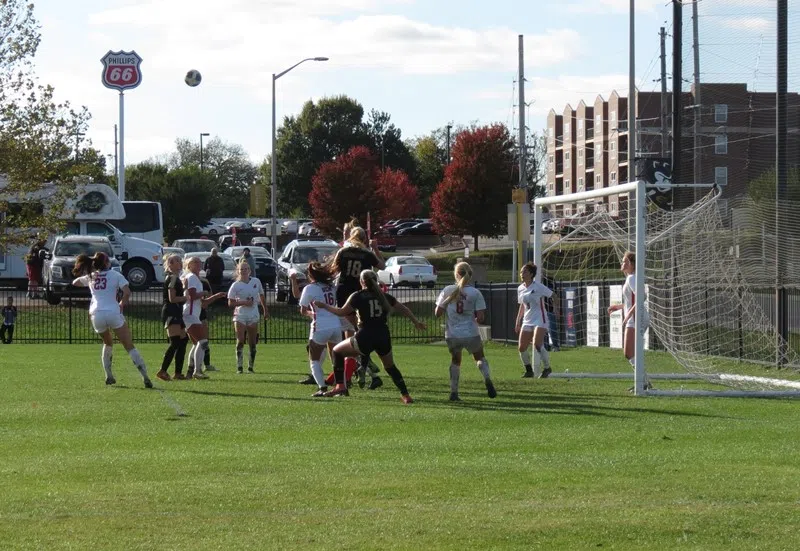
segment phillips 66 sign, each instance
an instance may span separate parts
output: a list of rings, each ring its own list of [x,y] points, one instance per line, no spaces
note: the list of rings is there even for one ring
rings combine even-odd
[[[135,51],[126,52],[122,51],[110,51],[101,58],[103,64],[102,81],[103,85],[109,88],[121,91],[136,88],[141,82],[142,77],[140,67],[142,59]]]

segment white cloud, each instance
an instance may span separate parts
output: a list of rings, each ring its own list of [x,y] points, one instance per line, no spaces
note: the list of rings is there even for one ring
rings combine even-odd
[[[584,0],[578,3],[572,3],[565,6],[567,10],[572,13],[593,13],[597,14],[618,13],[630,13],[630,0]],[[652,13],[664,6],[666,0],[636,0],[635,6],[636,12]]]
[[[730,18],[726,18],[721,21],[722,25],[729,28],[737,30],[741,30],[762,32],[775,29],[776,22],[760,17],[732,17]]]

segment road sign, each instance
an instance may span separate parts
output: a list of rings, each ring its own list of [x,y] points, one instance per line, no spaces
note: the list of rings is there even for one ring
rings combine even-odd
[[[105,87],[121,91],[135,88],[141,83],[142,77],[140,67],[142,59],[135,51],[126,52],[122,51],[109,51],[100,59],[103,64],[102,82]]]
[[[527,203],[527,190],[523,188],[516,188],[512,190],[512,203]]]

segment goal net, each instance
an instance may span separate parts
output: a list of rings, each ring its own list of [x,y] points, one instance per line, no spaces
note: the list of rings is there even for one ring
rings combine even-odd
[[[684,209],[663,210],[647,199],[640,213],[644,226],[644,254],[637,254],[637,262],[643,263],[649,330],[641,336],[641,348],[652,351],[642,355],[643,372],[656,388],[646,394],[800,395],[800,378],[796,336],[790,335],[787,343],[777,337],[775,317],[775,255],[787,254],[786,243],[775,236],[775,209],[744,201],[733,207],[712,188],[701,188],[702,197]],[[559,290],[563,334],[572,345],[622,348],[622,311],[608,315],[608,305],[621,303],[624,278],[619,265],[626,250],[636,252],[636,183],[596,191],[536,200],[537,220],[542,220],[543,209],[550,213],[550,221],[536,224],[534,242],[535,256],[547,281]],[[620,372],[633,376],[620,351]],[[783,347],[786,360],[779,368],[777,361],[779,348]]]

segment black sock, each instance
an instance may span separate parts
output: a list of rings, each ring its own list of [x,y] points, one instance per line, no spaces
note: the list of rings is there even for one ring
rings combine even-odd
[[[179,347],[181,338],[178,336],[173,336],[168,338],[170,343],[168,348],[165,352],[162,362],[161,371],[166,371],[172,362]]]
[[[402,375],[396,365],[393,364],[391,367],[386,369],[387,374],[389,374],[397,388],[399,389],[402,395],[407,395],[408,391]]]
[[[363,355],[363,353],[360,357],[360,365],[363,369],[367,369],[369,364],[370,359],[369,355]]]
[[[175,356],[175,373],[178,374],[182,373],[186,353],[186,349],[189,341],[188,335],[187,337],[175,337],[179,339],[179,345],[176,351]]]
[[[333,363],[334,365],[334,373],[335,383],[338,385],[343,385],[345,381],[345,358],[342,354],[334,353]]]
[[[255,344],[251,344],[253,345],[250,345],[250,357],[249,368],[253,368],[257,350]]]
[[[210,348],[206,347],[205,351],[204,360],[203,362],[205,367],[207,368],[209,367],[211,362],[210,359]]]
[[[534,372],[533,371],[532,365],[528,364],[526,364],[525,367],[526,372],[530,373]]]

